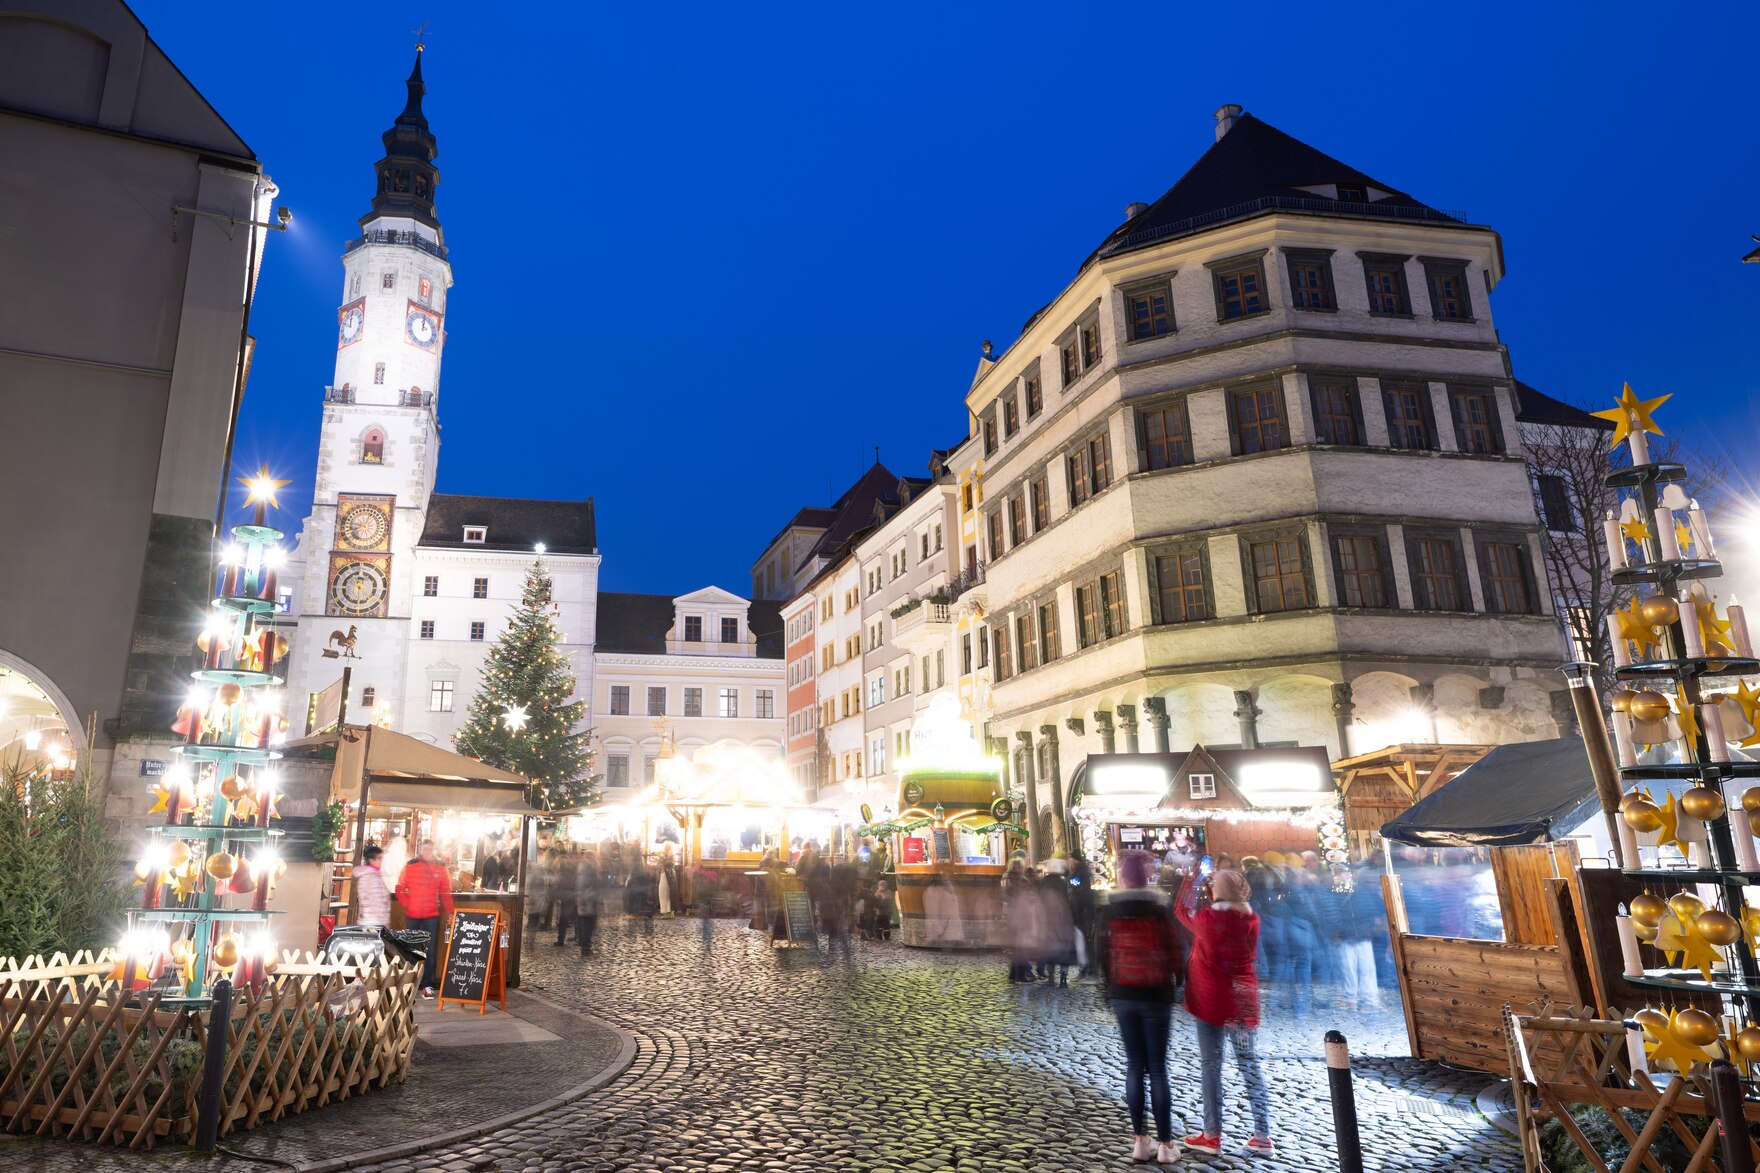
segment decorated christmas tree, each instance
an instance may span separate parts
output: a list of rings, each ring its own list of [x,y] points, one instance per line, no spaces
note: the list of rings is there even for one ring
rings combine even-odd
[[[586,701],[573,699],[577,681],[566,653],[561,650],[552,580],[540,559],[528,570],[521,602],[487,658],[478,694],[473,699],[466,721],[454,737],[454,747],[462,753],[534,780],[533,804],[554,810],[575,808],[589,801],[597,780],[591,775],[592,759],[588,733],[578,730],[586,717]]]

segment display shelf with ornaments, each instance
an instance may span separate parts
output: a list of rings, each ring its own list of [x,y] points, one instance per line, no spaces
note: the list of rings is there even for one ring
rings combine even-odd
[[[1753,832],[1760,829],[1760,786],[1738,793],[1736,785],[1760,777],[1760,764],[1732,755],[1732,748],[1760,744],[1760,698],[1743,681],[1734,692],[1710,692],[1711,685],[1760,672],[1740,607],[1721,607],[1707,584],[1721,575],[1708,519],[1684,488],[1689,471],[1679,463],[1650,461],[1646,434],[1662,435],[1650,414],[1670,396],[1641,401],[1627,385],[1615,408],[1595,414],[1614,423],[1614,446],[1629,444],[1633,466],[1610,473],[1605,483],[1623,493],[1619,513],[1609,515],[1603,528],[1613,580],[1638,589],[1637,597],[1607,617],[1618,687],[1610,699],[1609,725],[1622,794],[1618,801],[1619,858],[1630,879],[1694,884],[1665,898],[1648,890],[1634,897],[1618,918],[1625,982],[1636,991],[1721,996],[1734,1022],[1753,1032],[1760,1021],[1760,909],[1749,908],[1745,889],[1760,882],[1760,857]],[[1651,1061],[1688,1076],[1694,1063],[1718,1057],[1725,1034],[1703,1009],[1675,1010],[1645,1006],[1629,1022]],[[1646,965],[1640,942],[1661,955],[1664,965]]]
[[[252,524],[236,526],[222,556],[218,587],[197,645],[203,659],[172,729],[184,737],[177,764],[152,787],[164,822],[153,827],[135,869],[142,891],[140,907],[130,911],[114,975],[126,995],[154,990],[164,1003],[203,1003],[216,979],[229,976],[235,984],[258,989],[278,961],[267,898],[287,868],[275,851],[281,831],[271,826],[278,791],[274,767],[288,725],[273,689],[282,683],[287,643],[268,622],[279,609],[277,576],[284,533],[266,523],[266,513],[283,481],[271,481],[266,472],[245,480],[255,512]]]

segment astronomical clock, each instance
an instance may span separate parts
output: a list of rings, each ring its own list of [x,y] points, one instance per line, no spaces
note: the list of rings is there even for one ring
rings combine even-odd
[[[326,608],[327,614],[360,618],[380,618],[388,614],[391,565],[390,544],[395,498],[338,495],[335,537],[331,556]]]

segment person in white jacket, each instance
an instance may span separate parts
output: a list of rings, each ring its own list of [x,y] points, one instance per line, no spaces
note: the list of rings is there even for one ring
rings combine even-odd
[[[358,924],[364,927],[383,928],[389,924],[391,895],[381,870],[382,848],[369,844],[363,851],[363,862],[352,870],[357,893],[359,913]]]

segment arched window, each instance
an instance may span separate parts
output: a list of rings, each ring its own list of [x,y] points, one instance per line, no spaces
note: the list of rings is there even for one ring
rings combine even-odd
[[[384,435],[381,429],[376,427],[371,429],[365,434],[362,444],[361,462],[368,464],[383,464]]]

